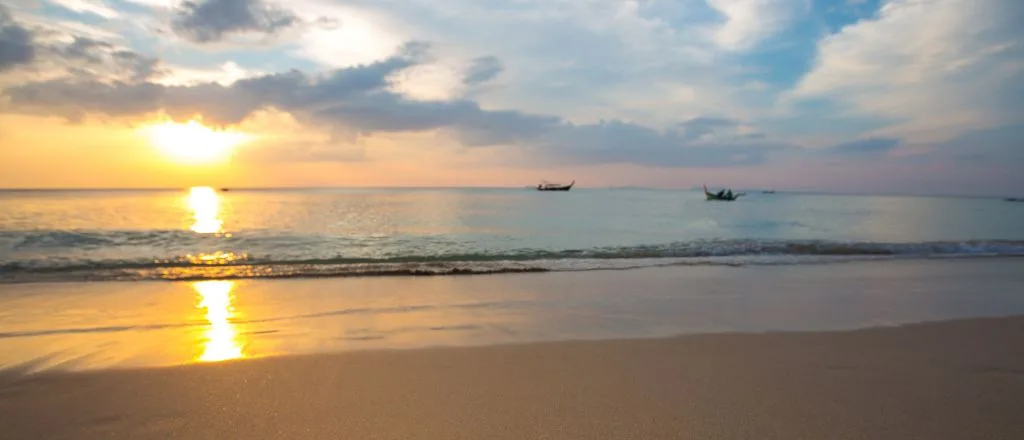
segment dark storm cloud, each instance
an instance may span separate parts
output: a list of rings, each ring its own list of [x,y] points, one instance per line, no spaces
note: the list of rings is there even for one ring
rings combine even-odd
[[[4,5],[0,4],[0,72],[10,69],[18,65],[31,63],[34,59],[36,54],[32,34],[28,29],[15,22]]]
[[[492,56],[486,56],[484,57],[479,57],[473,60],[470,66],[466,71],[463,78],[463,83],[467,85],[472,85],[484,83],[496,77],[505,69],[499,58]]]
[[[202,0],[202,1],[185,1],[177,11],[172,23],[172,29],[180,36],[196,43],[209,43],[222,40],[225,36],[234,33],[250,32],[272,34],[287,28],[298,25],[301,21],[292,12],[266,4],[261,0]]]

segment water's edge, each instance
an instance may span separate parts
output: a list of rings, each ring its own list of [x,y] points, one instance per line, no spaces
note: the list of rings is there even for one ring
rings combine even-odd
[[[875,243],[869,248],[857,252],[845,251],[823,252],[819,248],[807,253],[737,253],[718,256],[651,256],[643,254],[636,256],[595,256],[582,253],[576,258],[566,256],[537,259],[503,259],[499,256],[477,259],[438,258],[428,259],[409,258],[351,262],[337,261],[263,262],[229,261],[167,264],[158,261],[149,265],[125,264],[32,268],[0,266],[0,284],[51,282],[112,281],[186,281],[252,279],[431,276],[452,276],[552,272],[604,271],[679,266],[727,266],[731,267],[760,266],[817,265],[866,261],[943,259],[1024,258],[1024,250],[1019,249],[1020,244],[995,246],[963,245],[902,245],[884,250]]]

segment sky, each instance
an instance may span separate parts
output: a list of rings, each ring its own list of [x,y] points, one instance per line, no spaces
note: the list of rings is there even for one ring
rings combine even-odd
[[[577,181],[580,186],[689,187],[702,184],[789,190],[942,194],[1010,194],[1024,187],[1024,1],[1016,0],[290,0],[0,0],[0,187],[325,186],[525,186],[543,180]],[[220,160],[180,160],[215,147],[209,137],[173,136],[155,140],[153,126],[183,124],[190,120],[239,140]]]

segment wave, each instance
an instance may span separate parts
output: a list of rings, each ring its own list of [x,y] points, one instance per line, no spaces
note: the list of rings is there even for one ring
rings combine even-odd
[[[463,275],[505,273],[620,269],[666,265],[738,265],[801,264],[886,258],[998,256],[1024,256],[1024,241],[1004,240],[943,241],[902,243],[792,240],[717,239],[684,241],[664,244],[555,250],[526,249],[398,255],[374,257],[340,255],[329,257],[262,256],[251,253],[227,251],[180,255],[169,258],[136,257],[105,258],[65,257],[27,258],[0,262],[0,282],[20,282],[94,280],[179,280],[306,277]],[[107,236],[85,233],[52,233],[48,236],[19,237],[16,244],[37,246],[71,242],[79,246],[103,246],[102,240],[112,240],[123,246],[126,242],[165,241],[160,232],[141,232],[136,236]],[[284,239],[273,249],[283,249]]]

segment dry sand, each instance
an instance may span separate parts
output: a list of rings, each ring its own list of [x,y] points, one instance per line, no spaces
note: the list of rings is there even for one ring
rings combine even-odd
[[[154,369],[0,376],[0,439],[344,439],[645,439],[668,438],[721,439],[1024,439],[1024,317],[969,320],[847,332],[710,335],[663,339],[548,343],[470,348],[354,352],[332,355],[300,356]]]

